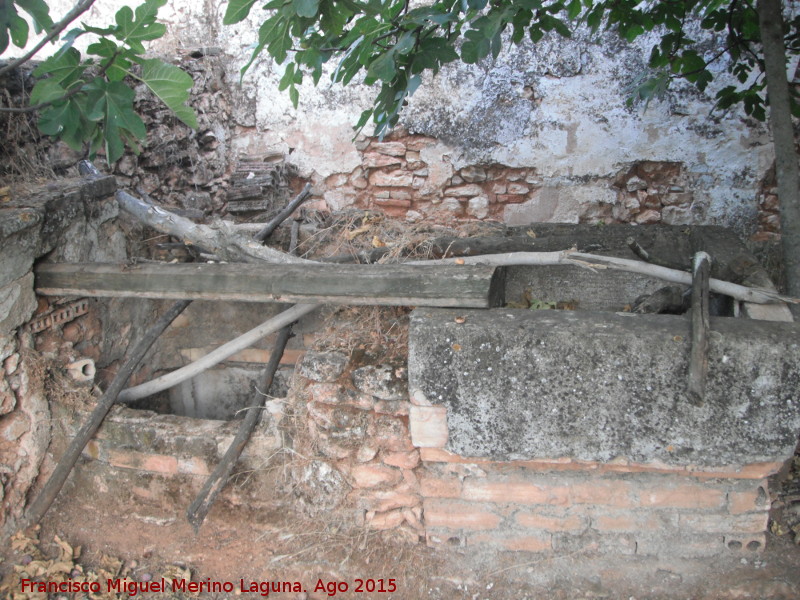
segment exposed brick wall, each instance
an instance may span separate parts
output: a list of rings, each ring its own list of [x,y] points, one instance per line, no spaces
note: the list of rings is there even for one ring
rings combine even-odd
[[[428,446],[420,448],[421,466],[416,472],[420,485],[427,544],[434,546],[441,545],[489,546],[505,550],[537,552],[599,551],[643,555],[709,556],[727,552],[754,552],[763,550],[770,506],[767,477],[777,471],[783,463],[764,463],[713,468],[634,464],[621,459],[604,463],[559,458],[551,460],[498,462],[459,456],[442,449],[447,440],[447,420],[440,407],[411,405],[410,431],[415,445]]]
[[[335,210],[352,206],[367,209],[378,209],[391,216],[411,219],[482,219],[506,221],[522,218],[528,222],[558,221],[583,223],[696,224],[707,222],[708,205],[694,194],[694,190],[708,187],[713,179],[709,173],[687,171],[682,163],[666,161],[639,161],[620,171],[615,177],[598,178],[583,185],[576,181],[568,185],[557,176],[551,182],[534,168],[520,168],[497,164],[477,164],[455,169],[447,154],[441,154],[438,140],[397,130],[383,141],[367,138],[356,143],[363,162],[350,173],[337,173],[326,178],[320,187],[328,207]],[[778,232],[777,204],[773,186],[764,185],[759,198],[759,232]]]

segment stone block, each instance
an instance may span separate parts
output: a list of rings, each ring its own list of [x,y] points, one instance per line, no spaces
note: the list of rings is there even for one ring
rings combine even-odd
[[[565,514],[561,516],[551,516],[543,514],[539,511],[521,511],[515,514],[515,522],[522,527],[553,532],[573,531],[571,532],[580,531],[588,527],[588,521],[585,516],[576,514]]]
[[[429,407],[410,405],[409,410],[409,428],[413,445],[419,448],[432,447],[442,447],[447,443],[448,435],[447,412],[446,408],[442,406],[433,406]]]
[[[367,169],[374,168],[379,168],[393,166],[399,166],[403,163],[400,158],[379,153],[375,152],[371,153],[365,153],[363,157],[362,166]]]
[[[374,142],[370,145],[370,149],[381,154],[390,156],[401,157],[406,154],[407,149],[405,144],[401,142]]]
[[[478,166],[470,166],[460,170],[459,174],[463,180],[469,183],[483,182],[487,180],[487,174],[485,168]]]
[[[443,449],[465,456],[509,460],[568,457],[588,461],[607,461],[619,457],[638,464],[691,465],[696,469],[779,462],[793,455],[800,421],[800,324],[756,321],[730,318],[713,318],[706,400],[700,407],[689,402],[685,387],[690,345],[689,322],[683,317],[667,315],[634,315],[596,312],[515,310],[465,311],[418,309],[412,315],[409,348],[409,385],[446,412],[449,435]],[[721,507],[726,500],[724,492],[713,488],[674,488],[640,493],[640,500],[652,506]],[[466,322],[456,323],[455,316],[466,316]]]
[[[461,481],[458,477],[450,475],[442,475],[426,472],[420,478],[420,487],[422,495],[426,497],[447,498],[460,498],[462,491],[462,485]]]
[[[408,187],[412,185],[412,174],[401,170],[397,170],[389,172],[376,171],[370,174],[369,179],[369,183],[374,186],[381,187]]]
[[[484,194],[483,189],[481,186],[474,184],[469,184],[465,185],[461,185],[447,188],[444,191],[444,195],[450,197],[472,197],[479,196]]]
[[[37,302],[33,287],[34,283],[34,273],[28,273],[22,277],[0,288],[0,335],[7,334],[28,321],[36,310]]]

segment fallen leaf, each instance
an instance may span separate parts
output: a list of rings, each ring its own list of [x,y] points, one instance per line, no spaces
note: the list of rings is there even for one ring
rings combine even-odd
[[[373,236],[372,242],[372,246],[376,248],[382,247],[386,247],[387,244],[381,240],[378,236]]]

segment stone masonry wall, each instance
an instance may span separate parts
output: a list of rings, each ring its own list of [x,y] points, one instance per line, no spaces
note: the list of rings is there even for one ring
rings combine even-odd
[[[240,157],[259,160],[278,155],[296,167],[301,178],[314,183],[316,196],[333,209],[351,205],[377,207],[414,219],[436,213],[455,217],[503,219],[514,225],[535,220],[576,222],[609,221],[714,224],[729,226],[744,235],[775,232],[774,218],[759,218],[759,192],[774,158],[767,128],[747,117],[738,107],[721,114],[712,111],[716,90],[730,83],[723,72],[704,94],[678,81],[664,98],[653,100],[647,108],[627,106],[627,88],[643,70],[654,38],[645,36],[632,45],[578,28],[569,40],[550,34],[536,44],[508,45],[496,59],[487,59],[476,65],[448,64],[435,76],[427,76],[402,114],[400,130],[382,146],[376,139],[354,137],[352,126],[374,97],[375,89],[355,84],[342,89],[324,74],[317,89],[307,81],[300,88],[300,106],[295,110],[287,94],[276,91],[284,69],[266,57],[256,60],[240,83],[239,68],[248,61],[263,11],[254,11],[242,24],[223,26],[223,9],[211,3],[175,2],[159,11],[171,32],[151,49],[166,56],[215,48],[218,64],[207,76],[188,66],[194,77],[223,87],[224,95],[197,102],[202,128],[195,135],[154,128],[179,145],[178,151],[161,161],[168,168],[170,185],[188,186],[180,190],[159,190],[164,194],[198,194],[199,207],[219,201],[221,167],[226,160],[229,173]],[[103,26],[125,0],[116,0],[93,6],[85,16],[90,24]],[[201,149],[189,153],[207,163],[190,165],[183,151],[188,143]],[[627,182],[629,174],[643,181]],[[190,169],[188,178],[179,170]]]
[[[58,354],[64,366],[87,356],[99,358],[97,332],[90,327],[95,311],[87,305],[62,304],[50,306],[48,302],[37,298],[34,291],[33,261],[48,253],[56,260],[73,260],[122,261],[126,255],[126,240],[113,220],[118,215],[116,202],[111,195],[116,188],[113,178],[102,177],[88,180],[66,180],[36,188],[27,193],[10,192],[0,209],[0,358],[0,501],[0,526],[7,526],[21,515],[28,491],[36,480],[51,437],[51,414],[44,381],[53,374],[44,373],[42,354],[54,359]],[[48,330],[54,326],[64,332],[63,346],[56,347],[46,342]],[[32,331],[42,331],[42,345],[36,346]],[[40,318],[31,321],[36,312]]]

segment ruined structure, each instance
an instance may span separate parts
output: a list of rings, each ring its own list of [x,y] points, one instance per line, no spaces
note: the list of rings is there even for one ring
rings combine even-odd
[[[647,277],[516,267],[507,271],[506,308],[486,311],[419,308],[411,315],[392,313],[387,328],[337,344],[329,340],[349,317],[319,310],[297,323],[262,419],[220,501],[226,506],[267,513],[279,500],[306,514],[334,513],[371,531],[393,531],[412,544],[562,555],[574,552],[621,554],[630,557],[752,557],[765,549],[771,478],[792,456],[800,429],[797,327],[784,311],[745,306],[738,315],[713,320],[708,398],[699,408],[684,401],[689,322],[682,316],[631,315],[625,306],[662,285]],[[274,92],[277,68],[261,61],[240,87],[236,78],[253,27],[222,29],[207,2],[172,15],[177,38],[190,48],[169,48],[193,76],[201,129],[193,133],[140,97],[149,127],[147,149],[112,166],[113,177],[70,181],[14,195],[0,207],[0,362],[0,453],[4,527],[11,532],[30,498],[92,406],[92,385],[106,386],[129,348],[164,305],[157,300],[36,298],[33,261],[133,263],[131,259],[194,260],[198,255],[120,215],[112,193],[118,187],[133,190],[200,222],[218,214],[262,222],[306,182],[313,183],[312,215],[369,209],[411,223],[496,223],[499,234],[539,251],[555,238],[562,250],[588,234],[599,253],[629,252],[603,238],[612,224],[667,225],[673,249],[689,225],[719,224],[769,240],[779,230],[768,137],[763,127],[735,112],[708,117],[709,100],[682,88],[643,112],[625,107],[623,90],[642,60],[636,49],[596,44],[584,35],[502,54],[495,65],[449,67],[415,95],[399,129],[384,140],[352,135],[350,127],[369,98],[369,90],[303,89],[299,113]],[[226,450],[241,410],[249,406],[273,339],[268,338],[163,395],[112,411],[62,493],[112,498],[143,523],[175,523]],[[185,365],[279,311],[275,304],[196,302],[175,321],[131,380],[132,385]],[[750,267],[748,285],[770,282],[729,232],[725,248]],[[47,147],[54,168],[69,172],[77,157],[59,145]],[[366,216],[350,229],[371,232]]]

